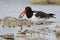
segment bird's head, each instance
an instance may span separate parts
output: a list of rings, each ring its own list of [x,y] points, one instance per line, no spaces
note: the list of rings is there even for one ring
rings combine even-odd
[[[19,18],[22,18],[26,13],[27,15],[27,13],[32,11],[31,7],[27,6],[27,8],[26,6],[24,11],[21,12],[23,13],[20,13]]]

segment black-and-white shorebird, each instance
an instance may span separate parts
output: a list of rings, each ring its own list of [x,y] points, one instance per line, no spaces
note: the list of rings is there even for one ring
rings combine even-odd
[[[32,7],[27,6],[26,8],[25,6],[25,10],[19,15],[19,18],[23,17],[26,13],[26,16],[27,18],[32,20],[34,22],[41,20],[39,19],[44,19],[55,18],[54,16],[55,14],[50,13],[48,14],[44,12],[40,11],[34,11],[30,8]]]
[[[27,6],[26,8],[25,6],[25,10],[19,15],[19,18],[22,18],[26,13],[26,18],[27,16],[28,20],[31,20],[34,24],[33,23],[34,26],[34,30],[35,28],[35,22],[42,21],[43,26],[45,27],[45,21],[50,18],[55,18],[54,15],[56,14],[50,13],[48,14],[44,12],[40,11],[33,11],[31,7]],[[34,36],[35,36],[35,35],[34,34]]]

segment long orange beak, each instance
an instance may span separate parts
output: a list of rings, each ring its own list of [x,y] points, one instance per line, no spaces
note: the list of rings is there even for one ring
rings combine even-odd
[[[27,11],[25,9],[19,16],[19,18],[21,18],[25,15]]]

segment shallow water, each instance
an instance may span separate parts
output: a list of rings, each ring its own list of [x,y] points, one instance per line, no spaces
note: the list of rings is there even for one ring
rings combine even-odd
[[[28,0],[26,2],[25,0],[21,0],[19,1],[19,0],[11,0],[9,1],[7,0],[5,1],[5,0],[0,0],[0,18],[6,17],[7,16],[15,17],[18,18],[18,15],[24,10],[25,7],[28,6],[32,7],[33,10],[39,10],[39,11],[42,11],[47,13],[54,13],[56,17],[56,19],[54,19],[56,21],[56,23],[54,23],[55,24],[49,25],[49,29],[52,32],[54,30],[54,27],[53,26],[57,25],[57,24],[60,24],[60,20],[59,17],[60,17],[60,5],[32,5],[32,4],[30,4],[30,1]],[[16,35],[17,32],[18,32],[18,30],[20,30],[20,28],[19,27],[16,27],[16,28],[8,28],[6,27],[6,28],[2,28],[0,24],[0,35],[3,35],[3,34],[10,34],[10,33],[14,33]],[[49,40],[56,40],[56,36],[52,34],[46,36],[47,39]],[[23,29],[30,29],[30,30],[33,30],[33,27],[27,28],[27,27],[23,26]],[[41,27],[35,27],[35,31],[39,31],[37,29]],[[24,40],[23,38],[19,38],[19,39],[18,38],[14,39],[17,40],[17,39],[20,40],[23,39]],[[27,18],[24,16],[24,18]],[[33,38],[33,37],[32,37]],[[31,40],[31,39],[30,40]],[[33,39],[32,40],[33,40]]]

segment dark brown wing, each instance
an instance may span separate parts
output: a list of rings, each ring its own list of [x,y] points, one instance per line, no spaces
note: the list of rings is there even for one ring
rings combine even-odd
[[[32,12],[36,12],[35,16],[38,17],[42,18],[46,18],[47,16],[47,14],[41,11],[34,11]]]

